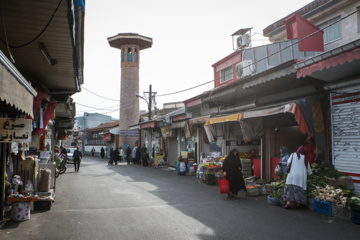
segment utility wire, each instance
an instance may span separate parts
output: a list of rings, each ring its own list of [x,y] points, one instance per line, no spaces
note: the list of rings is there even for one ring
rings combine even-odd
[[[268,56],[258,60],[242,68],[243,69],[252,65],[254,65],[259,62],[267,59],[272,56],[277,54],[293,46],[306,39],[311,37],[316,34],[333,25],[360,11],[360,9],[358,9],[353,12],[324,27],[313,33],[283,48],[269,55]],[[157,96],[155,97],[160,97],[172,95],[176,94],[195,89],[196,88],[200,87],[213,82],[220,79],[220,77],[198,85],[197,85],[193,87],[178,91],[166,94],[155,95]],[[112,101],[119,101],[121,100],[116,100],[104,97],[97,94],[86,89],[87,88],[82,87],[82,88],[95,95]],[[231,75],[235,73],[236,72],[233,71],[223,76],[227,76]]]
[[[48,27],[53,19],[60,6],[62,2],[62,0],[60,0],[60,1],[57,6],[54,12],[50,18],[46,25],[40,33],[33,39],[26,43],[17,46],[9,45],[11,44],[7,45],[12,48],[19,48],[29,45],[39,38],[45,31]],[[0,42],[1,40],[4,44],[8,44],[4,40],[0,38]]]
[[[272,56],[281,52],[288,48],[289,48],[308,38],[312,37],[312,36],[337,23],[356,13],[360,11],[360,9],[358,9],[349,14],[328,25],[309,35],[288,46],[284,47],[284,48],[269,55],[268,56],[258,60],[242,68],[243,69],[252,65],[254,65],[259,62],[267,59]],[[221,78],[215,78],[215,79],[196,86],[183,90],[166,94],[157,95],[157,97],[159,97],[177,94],[183,92],[194,89],[199,87],[213,82],[220,79]],[[226,76],[234,74],[234,71],[233,71],[223,76]]]
[[[112,101],[118,101],[119,103],[120,100],[111,99],[100,95],[93,92],[89,90],[82,86],[82,90],[83,89],[99,97]]]
[[[76,101],[76,105],[80,105],[81,106],[86,107],[97,110],[102,110],[111,108],[115,107],[119,107],[119,105],[115,105],[110,107],[104,108],[97,108],[85,105],[81,104],[77,102]]]

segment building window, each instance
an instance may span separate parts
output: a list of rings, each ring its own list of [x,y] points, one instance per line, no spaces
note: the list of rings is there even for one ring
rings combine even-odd
[[[233,79],[233,67],[231,66],[228,67],[220,71],[220,83],[223,83]]]
[[[340,16],[320,25],[319,28],[321,29],[326,28],[322,31],[324,31],[324,44],[334,41],[341,38],[342,36],[341,25],[341,21],[339,21],[338,20],[340,19]],[[334,22],[336,22],[335,25]]]

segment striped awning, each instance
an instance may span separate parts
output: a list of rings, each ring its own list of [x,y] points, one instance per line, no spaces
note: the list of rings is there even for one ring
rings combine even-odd
[[[37,93],[36,91],[24,77],[20,73],[11,62],[7,59],[5,55],[0,51],[0,100],[4,101],[8,104],[22,112],[26,113],[28,115],[33,118],[33,100]]]

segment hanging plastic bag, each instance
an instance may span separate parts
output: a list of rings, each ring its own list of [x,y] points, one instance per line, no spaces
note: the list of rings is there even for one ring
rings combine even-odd
[[[230,193],[230,189],[229,182],[225,177],[225,175],[222,180],[219,181],[220,190],[220,194],[223,194]]]
[[[282,169],[280,164],[276,164],[278,165],[276,166],[274,172],[276,176],[280,176],[280,178],[283,174]]]
[[[25,186],[24,192],[25,190],[25,192],[30,194],[34,194],[34,187],[31,181],[32,180],[28,180],[27,184]]]

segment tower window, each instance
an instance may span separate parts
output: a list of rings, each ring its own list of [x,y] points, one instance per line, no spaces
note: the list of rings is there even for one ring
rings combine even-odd
[[[122,52],[122,62],[125,62],[126,56],[125,50],[123,47]]]
[[[134,57],[134,61],[137,62],[138,62],[138,55],[137,48],[135,48]]]
[[[132,52],[131,48],[128,48],[128,50],[127,61],[130,62],[132,61]]]

